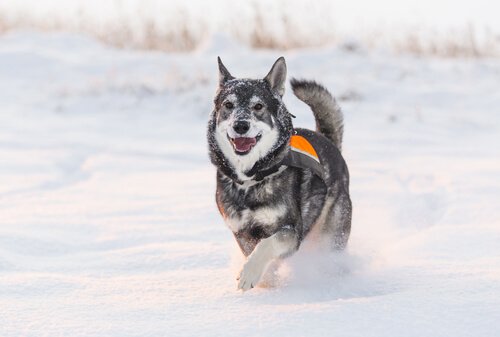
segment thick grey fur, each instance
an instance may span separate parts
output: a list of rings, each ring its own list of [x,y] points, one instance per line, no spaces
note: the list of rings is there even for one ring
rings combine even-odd
[[[207,133],[210,157],[217,170],[216,202],[221,214],[227,222],[244,221],[233,233],[243,253],[248,257],[260,241],[273,235],[284,249],[279,257],[285,257],[296,251],[307,234],[315,227],[323,240],[327,242],[332,249],[342,249],[346,247],[350,232],[352,207],[349,192],[349,175],[347,166],[340,152],[342,143],[343,127],[342,114],[332,95],[322,86],[312,81],[292,79],[291,84],[296,96],[310,106],[316,119],[317,131],[293,128],[290,115],[282,100],[285,77],[282,72],[287,70],[281,57],[272,68],[280,68],[272,71],[262,80],[237,79],[230,74],[219,59],[220,83],[214,102],[214,108],[209,123]],[[248,120],[266,121],[274,129],[279,131],[279,142],[270,149],[266,156],[257,161],[251,170],[237,174],[236,169],[224,155],[215,137],[218,126],[232,114],[224,108],[223,101],[230,95],[238,97],[239,114]],[[325,172],[323,180],[309,170],[295,167],[283,167],[260,181],[253,180],[255,174],[277,166],[290,149],[288,143],[293,132],[306,137],[315,148]],[[269,209],[282,207],[286,210],[271,224],[256,215],[265,207]],[[267,108],[256,117],[254,111],[248,107],[249,98],[258,96]],[[269,78],[277,78],[281,83],[270,83]],[[247,178],[242,182],[241,175]]]
[[[343,128],[343,114],[335,99],[325,87],[313,81],[309,81],[293,79],[290,81],[294,93],[298,98],[310,106],[316,121],[316,130],[332,141],[341,152],[342,148]]]

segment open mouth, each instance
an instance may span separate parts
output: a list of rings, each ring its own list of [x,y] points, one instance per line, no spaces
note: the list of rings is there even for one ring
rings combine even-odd
[[[261,138],[260,134],[255,137],[244,137],[232,138],[228,137],[233,146],[236,153],[240,155],[244,155],[250,152],[251,150]]]

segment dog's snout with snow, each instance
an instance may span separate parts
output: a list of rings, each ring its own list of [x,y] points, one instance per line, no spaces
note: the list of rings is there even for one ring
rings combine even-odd
[[[232,126],[234,131],[239,135],[244,135],[249,131],[250,127],[250,122],[245,120],[238,120],[234,122]]]

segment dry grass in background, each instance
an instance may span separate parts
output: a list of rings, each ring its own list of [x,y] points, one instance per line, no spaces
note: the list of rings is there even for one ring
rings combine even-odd
[[[222,0],[191,2],[166,1],[162,2],[126,2],[119,0],[106,3],[108,7],[102,9],[99,2],[91,0],[86,1],[74,0],[66,3],[66,7],[59,11],[55,10],[58,1],[44,0],[50,4],[37,11],[28,6],[0,5],[0,33],[18,29],[29,29],[47,31],[65,31],[88,34],[110,45],[122,48],[130,48],[160,50],[170,52],[185,52],[194,50],[216,32],[222,32],[241,42],[254,48],[289,49],[325,46],[339,44],[350,50],[355,50],[359,48],[388,48],[398,53],[409,53],[417,55],[429,55],[445,57],[500,57],[500,36],[490,31],[479,31],[471,24],[464,24],[462,28],[451,30],[445,33],[419,27],[402,29],[392,35],[387,32],[391,29],[368,31],[359,36],[342,36],[337,31],[331,2],[326,0],[309,3],[297,0],[268,2],[263,0],[251,0],[236,3]],[[100,11],[100,15],[94,15]]]

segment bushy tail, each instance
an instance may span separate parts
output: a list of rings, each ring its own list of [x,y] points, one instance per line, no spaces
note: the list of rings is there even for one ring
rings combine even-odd
[[[333,97],[328,90],[321,85],[313,81],[292,79],[291,84],[294,94],[301,100],[310,106],[314,115],[316,122],[316,129],[335,144],[339,150],[341,150],[343,134],[343,115],[340,108]]]

